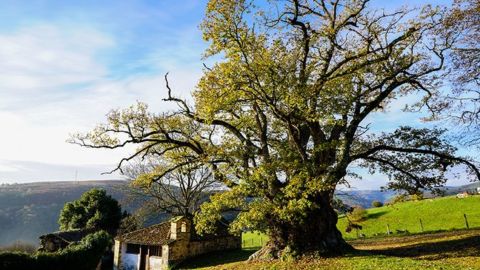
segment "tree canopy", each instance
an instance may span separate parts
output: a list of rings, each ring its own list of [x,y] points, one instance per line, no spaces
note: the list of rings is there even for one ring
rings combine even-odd
[[[167,95],[164,101],[176,103],[179,109],[159,114],[150,113],[145,105],[140,103],[125,110],[114,110],[108,116],[108,121],[89,133],[75,135],[72,141],[83,146],[94,148],[115,148],[137,143],[137,151],[120,162],[117,169],[121,170],[125,163],[137,157],[160,158],[165,164],[154,169],[147,179],[153,183],[171,172],[189,166],[205,166],[211,170],[216,181],[223,183],[228,189],[211,197],[211,201],[202,205],[200,213],[196,215],[196,229],[201,232],[211,232],[224,210],[239,209],[240,213],[231,226],[232,231],[251,229],[268,232],[270,241],[256,256],[281,256],[287,250],[299,251],[340,252],[350,248],[336,228],[337,215],[332,206],[333,194],[338,185],[347,183],[353,166],[364,166],[411,179],[425,187],[443,181],[435,175],[456,164],[462,163],[479,179],[480,173],[472,161],[454,156],[455,149],[439,137],[442,131],[401,126],[397,131],[377,133],[369,129],[369,122],[376,122],[375,113],[383,111],[399,97],[414,94],[419,97],[417,105],[428,105],[427,101],[439,91],[438,85],[446,54],[451,49],[453,40],[448,36],[434,35],[443,22],[444,15],[441,10],[428,7],[421,10],[400,9],[391,13],[369,9],[367,0],[341,0],[327,1],[297,0],[258,2],[243,0],[210,0],[202,26],[204,39],[211,44],[204,56],[220,55],[221,61],[204,69],[204,74],[193,93],[194,104],[176,97],[166,79]],[[399,177],[391,177],[392,184]]]
[[[141,209],[137,211],[147,215],[153,212],[158,213],[164,213],[174,217],[179,215],[191,218],[199,210],[201,203],[207,200],[210,193],[216,188],[220,187],[213,177],[211,170],[205,166],[192,165],[183,167],[166,173],[160,177],[157,172],[166,166],[163,162],[149,158],[143,159],[139,159],[122,169],[125,175],[133,181],[128,190],[134,202],[141,205]]]
[[[119,227],[122,216],[121,208],[118,202],[109,195],[107,195],[105,190],[97,189],[91,189],[83,194],[78,200],[66,203],[60,214],[59,220],[60,228],[61,230],[84,229],[105,230],[112,234],[114,234]]]

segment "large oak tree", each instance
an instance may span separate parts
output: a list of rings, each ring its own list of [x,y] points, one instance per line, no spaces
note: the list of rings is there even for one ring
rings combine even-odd
[[[204,37],[210,44],[205,57],[216,55],[223,60],[207,68],[193,93],[194,104],[176,97],[168,84],[166,102],[176,102],[178,110],[157,114],[150,113],[143,103],[122,111],[116,110],[109,114],[107,123],[86,134],[77,134],[73,141],[84,146],[98,148],[115,148],[138,143],[138,150],[118,165],[140,156],[156,157],[171,165],[156,169],[150,179],[154,181],[185,166],[206,166],[212,170],[216,181],[224,183],[226,190],[211,197],[211,202],[204,204],[196,218],[196,230],[210,233],[224,210],[237,209],[241,212],[231,226],[232,231],[251,229],[263,231],[269,235],[269,243],[256,255],[276,257],[289,250],[301,253],[313,250],[319,252],[341,252],[350,248],[336,228],[337,215],[332,206],[333,193],[338,185],[346,182],[352,165],[378,166],[404,174],[424,184],[423,163],[432,174],[462,162],[478,177],[480,173],[471,161],[453,156],[455,149],[436,136],[438,131],[403,127],[392,133],[376,134],[368,130],[368,123],[375,120],[375,113],[382,110],[401,95],[416,94],[421,102],[436,93],[439,72],[443,68],[445,52],[451,48],[450,38],[430,35],[441,24],[442,14],[435,9],[427,8],[421,11],[400,10],[390,13],[368,9],[366,0],[296,0],[253,2],[245,0],[210,0],[202,27]],[[410,168],[405,162],[416,162]]]

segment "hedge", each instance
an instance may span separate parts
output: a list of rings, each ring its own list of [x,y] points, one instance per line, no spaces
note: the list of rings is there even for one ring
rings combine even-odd
[[[69,245],[68,247],[60,251],[52,253],[44,252],[39,252],[33,255],[15,252],[0,253],[0,270],[63,270],[67,269],[72,270],[91,270],[95,269],[106,250],[112,243],[110,235],[104,231],[100,231],[86,236],[78,243]]]

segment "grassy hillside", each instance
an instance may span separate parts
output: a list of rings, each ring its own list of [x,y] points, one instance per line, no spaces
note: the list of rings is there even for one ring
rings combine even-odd
[[[463,198],[457,198],[453,196],[400,203],[390,206],[368,209],[367,211],[368,215],[366,220],[360,224],[364,227],[360,232],[370,237],[387,233],[387,223],[391,232],[395,233],[399,230],[407,230],[411,233],[418,233],[422,232],[420,221],[422,219],[423,227],[425,232],[443,230],[462,229],[466,228],[464,214],[466,214],[470,228],[476,228],[480,227],[480,195]],[[338,223],[338,227],[347,239],[356,238],[356,232],[345,233],[345,229],[347,222],[346,217],[341,217]]]
[[[368,237],[385,236],[387,232],[387,223],[393,236],[399,234],[396,230],[408,230],[409,233],[422,233],[420,219],[422,219],[424,232],[429,232],[462,229],[466,228],[463,214],[466,214],[470,228],[480,228],[480,195],[460,199],[454,196],[432,199],[399,203],[392,206],[386,206],[367,209],[367,219],[361,223],[363,229],[358,232]],[[248,232],[243,234],[243,246],[247,248],[258,247],[268,239],[265,235],[253,232]],[[357,239],[357,235],[355,231],[348,233],[344,232],[348,222],[345,217],[340,216],[337,226],[347,240]]]

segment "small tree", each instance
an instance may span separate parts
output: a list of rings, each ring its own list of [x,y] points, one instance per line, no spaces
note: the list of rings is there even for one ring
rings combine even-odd
[[[159,160],[149,159],[145,159],[130,164],[122,168],[122,172],[132,181],[129,191],[133,200],[140,203],[141,207],[141,211],[144,215],[148,215],[152,213],[165,213],[172,216],[181,215],[191,219],[199,209],[201,203],[205,201],[213,190],[218,186],[213,177],[211,170],[204,166],[199,166],[193,163],[182,167],[181,169],[169,171],[168,159]]]
[[[376,200],[372,202],[372,207],[378,208],[376,207],[382,207],[383,205],[383,203],[379,201]]]
[[[347,229],[346,227],[346,232],[350,232],[353,229],[357,230],[356,231],[357,237],[359,237],[359,232],[362,228],[363,227],[359,224],[362,222],[366,220],[368,215],[366,211],[363,207],[359,206],[354,206],[351,212],[347,213],[346,217],[348,222]]]
[[[78,200],[66,203],[60,214],[59,220],[60,230],[84,229],[105,230],[111,234],[115,233],[119,226],[122,215],[121,207],[117,201],[109,195],[107,195],[105,190],[97,189],[91,189],[83,194]]]
[[[398,203],[404,202],[408,200],[408,196],[404,194],[399,194],[395,196],[390,199],[387,204],[390,205],[394,205]]]
[[[141,228],[141,223],[138,217],[134,215],[128,213],[124,211],[119,227],[116,232],[117,235],[121,235],[127,233],[137,230]]]

